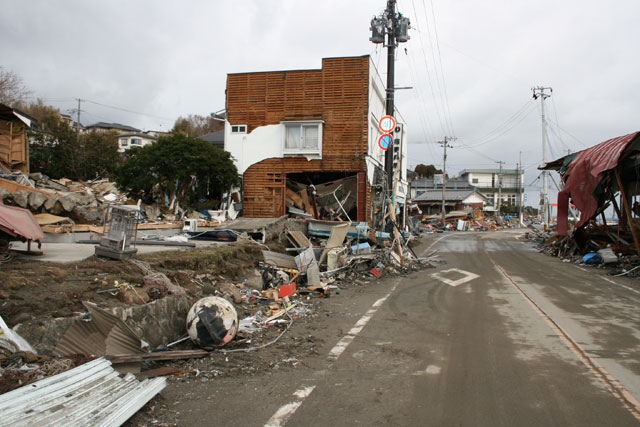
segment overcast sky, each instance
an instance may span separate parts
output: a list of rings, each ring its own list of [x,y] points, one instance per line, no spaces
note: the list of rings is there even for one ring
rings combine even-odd
[[[453,176],[465,168],[494,168],[501,160],[506,168],[515,168],[521,154],[526,172],[528,203],[536,205],[540,184],[536,167],[542,163],[540,102],[532,100],[532,86],[553,87],[553,94],[545,103],[549,125],[550,150],[548,160],[640,129],[640,59],[638,55],[640,2],[636,0],[537,0],[398,0],[398,10],[412,20],[411,40],[399,47],[396,65],[396,86],[410,86],[414,89],[398,91],[396,105],[408,123],[410,167],[423,163],[442,167],[442,148],[436,143],[446,137],[456,137],[448,151],[447,170]],[[76,107],[75,97],[83,99],[81,120],[85,125],[100,121],[117,122],[148,130],[170,130],[178,115],[205,114],[224,108],[226,73],[319,68],[323,57],[371,55],[386,82],[386,50],[368,41],[370,19],[384,10],[387,0],[332,0],[140,1],[0,0],[0,65],[18,74],[35,95],[65,112]]]

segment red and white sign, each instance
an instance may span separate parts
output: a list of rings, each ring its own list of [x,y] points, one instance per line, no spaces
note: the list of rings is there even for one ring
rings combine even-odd
[[[392,142],[392,136],[389,134],[385,134],[381,135],[378,141],[379,147],[383,150],[385,151],[391,146]]]
[[[379,128],[382,132],[386,133],[390,132],[394,130],[396,126],[396,121],[394,117],[387,115],[381,118],[379,122]]]

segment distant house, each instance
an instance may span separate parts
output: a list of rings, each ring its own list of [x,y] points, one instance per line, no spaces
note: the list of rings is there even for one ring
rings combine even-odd
[[[32,126],[36,119],[26,113],[3,104],[0,104],[0,163],[10,170],[16,170],[28,174],[30,169],[29,162],[29,145],[26,130]]]
[[[119,134],[130,133],[139,133],[143,132],[139,129],[126,125],[115,123],[99,122],[85,127],[86,132],[103,132],[114,131]]]
[[[445,205],[445,212],[458,211],[470,208],[477,209],[484,209],[484,205],[489,200],[474,188],[470,189],[446,189],[444,193]],[[443,197],[442,188],[439,190],[430,190],[422,192],[419,196],[415,197],[413,201],[422,211],[426,215],[436,214],[442,212],[442,201]]]
[[[224,130],[220,130],[220,131],[213,132],[199,137],[199,139],[203,140],[207,142],[208,142],[214,146],[224,150],[224,136],[225,132]]]
[[[145,133],[137,132],[132,133],[125,133],[118,135],[118,151],[122,153],[132,147],[142,147],[154,143],[157,139],[157,137]]]
[[[485,207],[485,211],[497,211],[498,207],[498,197],[501,193],[502,205],[509,205],[513,207],[521,206],[523,202],[524,186],[524,170],[520,169],[466,169],[460,172],[459,178],[465,180],[480,191],[488,200],[488,205]]]
[[[433,178],[428,178],[416,179],[410,182],[410,195],[413,201],[422,194],[428,191],[435,190],[442,190],[442,181],[443,183],[442,175],[437,175]],[[446,189],[459,190],[470,190],[474,188],[467,180],[459,178],[446,180]]]

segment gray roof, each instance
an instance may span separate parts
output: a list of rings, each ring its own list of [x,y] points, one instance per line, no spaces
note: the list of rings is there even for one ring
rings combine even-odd
[[[199,139],[201,139],[214,145],[214,146],[218,146],[222,148],[224,147],[224,130],[220,130],[220,131],[213,132],[199,137]]]
[[[87,126],[86,129],[97,128],[107,129],[122,130],[132,132],[141,132],[141,130],[127,125],[124,125],[116,123],[97,122],[97,123]]]
[[[482,198],[486,200],[486,197],[477,192],[476,190],[463,189],[461,190],[445,190],[444,195],[446,201],[462,201],[472,195],[475,194]],[[430,190],[426,191],[412,200],[415,202],[423,202],[442,201],[442,193],[441,189],[439,190]]]
[[[410,184],[411,188],[442,188],[441,181],[436,185],[434,178],[425,178],[421,179],[413,180]],[[446,182],[446,188],[473,189],[472,185],[466,180],[462,179],[448,179]]]
[[[126,137],[139,136],[139,137],[148,139],[157,140],[157,137],[155,136],[139,132],[132,132],[130,133],[125,133],[117,135],[119,138],[122,137]]]

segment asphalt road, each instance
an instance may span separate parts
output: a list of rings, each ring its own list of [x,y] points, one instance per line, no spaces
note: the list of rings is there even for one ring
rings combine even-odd
[[[438,236],[418,249],[422,253],[437,249],[447,265],[378,282],[359,291],[327,300],[327,308],[334,314],[313,333],[323,338],[315,357],[305,360],[295,369],[244,379],[228,379],[174,389],[166,394],[168,400],[180,398],[178,424],[197,425],[211,421],[208,425],[281,426],[621,426],[640,425],[640,284],[631,280],[606,276],[604,271],[571,264],[537,253],[528,243],[518,238],[521,232],[455,233]]]

